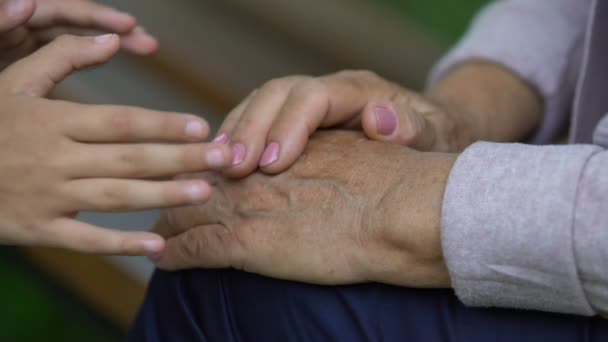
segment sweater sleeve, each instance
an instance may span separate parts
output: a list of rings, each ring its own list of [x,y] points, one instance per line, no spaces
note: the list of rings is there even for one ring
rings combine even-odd
[[[590,0],[502,0],[493,2],[480,12],[463,38],[434,68],[429,79],[429,86],[437,81],[453,67],[468,60],[485,60],[497,63],[510,70],[536,88],[544,99],[544,114],[542,123],[531,138],[531,143],[545,143],[554,138],[567,124],[578,72],[582,57],[582,49],[590,5]]]
[[[467,305],[474,306],[519,308],[584,315],[604,314],[608,313],[608,176],[608,151],[593,145],[538,146],[518,144],[500,144],[480,142],[469,147],[458,159],[450,175],[444,199],[442,218],[442,241],[444,253],[454,288],[459,298]]]

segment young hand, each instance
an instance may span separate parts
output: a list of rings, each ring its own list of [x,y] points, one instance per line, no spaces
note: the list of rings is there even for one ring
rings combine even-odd
[[[115,33],[120,35],[123,49],[134,54],[146,55],[155,52],[159,46],[155,38],[146,33],[144,29],[137,25],[136,19],[132,16],[107,6],[102,5],[86,0],[1,0],[0,5],[0,66],[4,67],[18,59],[27,55],[62,34],[90,35],[92,33]]]
[[[283,171],[293,164],[303,151],[311,134],[318,129],[330,127],[359,128],[371,139],[402,144],[421,150],[456,151],[463,149],[471,140],[466,129],[456,118],[456,108],[451,108],[450,115],[442,104],[385,80],[368,71],[345,71],[317,78],[301,76],[293,76],[270,81],[254,92],[229,113],[219,130],[216,142],[229,142],[233,151],[233,165],[225,171],[227,175],[237,177],[245,176],[259,167],[266,173],[277,173]]]
[[[229,148],[225,145],[200,143],[210,131],[207,123],[193,115],[160,112],[131,107],[100,105],[85,105],[43,98],[58,82],[75,70],[107,61],[120,47],[119,36],[112,34],[95,37],[62,36],[25,58],[13,64],[0,74],[0,208],[0,243],[63,247],[85,252],[109,254],[142,255],[160,252],[164,247],[164,240],[156,234],[144,232],[123,232],[103,228],[76,221],[74,217],[78,211],[124,211],[204,203],[210,197],[210,186],[203,180],[152,181],[152,178],[173,176],[180,173],[216,169],[229,165],[231,157]],[[172,144],[160,144],[161,140]]]

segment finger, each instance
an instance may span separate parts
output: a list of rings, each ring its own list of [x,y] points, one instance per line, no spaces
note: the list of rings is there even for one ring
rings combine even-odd
[[[122,36],[121,43],[122,48],[126,51],[134,54],[141,55],[149,55],[157,51],[159,47],[159,44],[157,39],[145,31],[144,27],[137,26],[134,30]]]
[[[213,142],[224,143],[228,143],[230,140],[230,134],[234,129],[236,125],[240,119],[245,109],[249,104],[251,100],[257,92],[257,90],[255,90],[251,93],[241,102],[232,110],[227,115],[221,125],[213,141]]]
[[[267,134],[275,118],[278,114],[289,93],[291,88],[301,77],[289,77],[271,81],[262,86],[251,99],[236,124],[230,135],[233,152],[233,166],[225,171],[227,175],[235,177],[242,177],[250,173],[257,168],[261,155],[264,150]]]
[[[35,52],[31,55],[18,61],[5,70],[0,77],[5,80],[13,93],[35,96],[44,96],[59,82],[76,70],[106,62],[116,53],[119,47],[119,38],[115,35],[106,35],[95,37],[79,37],[66,35],[59,38]]]
[[[39,1],[38,8],[33,17],[29,20],[28,25],[33,28],[49,28],[53,26],[77,26],[83,28],[88,28],[120,34],[128,33],[136,27],[137,23],[136,19],[130,15],[107,6],[96,3],[92,1],[80,0],[66,0],[62,1]]]
[[[235,266],[241,268],[239,260],[243,260],[243,251],[229,229],[222,225],[216,224],[195,227],[179,235],[172,237],[167,240],[165,249],[156,262],[157,266],[162,269],[169,270],[174,270],[197,267],[208,268],[225,268]]]
[[[368,104],[364,110],[362,116],[362,124],[365,134],[371,139],[404,145],[423,150],[431,149],[435,140],[435,133],[433,127],[427,119],[427,115],[432,109],[427,102],[415,94],[403,90],[386,100],[376,99]]]
[[[148,55],[158,50],[158,42],[154,37],[149,34],[142,28],[138,26],[130,32],[121,35],[121,49],[130,53],[141,55]],[[106,32],[94,29],[65,26],[67,27],[53,26],[55,27],[39,29],[32,32],[35,37],[39,45],[45,44],[64,34],[68,34],[82,36],[92,36],[105,33]]]
[[[99,227],[71,219],[61,218],[54,221],[48,228],[52,233],[51,239],[45,243],[55,247],[66,248],[82,252],[89,253],[109,255],[148,255],[162,252],[166,243],[163,238],[156,234],[147,232],[127,232]]]
[[[309,136],[320,127],[328,127],[338,125],[347,125],[357,118],[369,99],[383,93],[385,86],[376,80],[377,76],[364,72],[352,72],[348,71],[314,79],[309,79],[298,83],[292,89],[280,112],[269,131],[266,143],[266,148],[260,160],[260,166],[264,172],[275,173],[283,171],[293,164],[302,153],[308,141]]]
[[[146,178],[172,176],[182,173],[199,172],[211,170],[219,170],[229,166],[231,162],[231,152],[229,146],[222,144],[138,144],[122,145],[112,144],[84,145],[80,144],[74,153],[66,156],[67,162],[65,169],[70,171],[69,176],[76,178],[94,178],[98,177],[111,178]]]
[[[73,211],[89,211],[116,212],[174,207],[184,205],[200,204],[206,202],[211,194],[211,188],[207,183],[201,180],[177,181],[164,181],[160,182],[154,181],[132,180],[101,178],[80,179],[67,182],[62,189],[64,195],[68,198],[66,210]]]
[[[155,141],[201,141],[207,138],[210,129],[208,123],[201,118],[191,114],[174,113],[157,111],[134,107],[109,105],[84,105],[58,101],[54,101],[52,109],[56,112],[65,113],[64,133],[72,139],[81,142],[132,142]]]
[[[4,0],[0,2],[0,35],[14,30],[20,26],[25,24],[32,16],[36,9],[36,2],[33,0]]]

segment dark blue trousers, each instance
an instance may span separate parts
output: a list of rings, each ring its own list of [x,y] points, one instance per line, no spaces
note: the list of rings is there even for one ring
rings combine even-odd
[[[467,308],[460,303],[451,290],[429,290],[409,289],[377,284],[329,287],[318,286],[278,280],[233,270],[190,270],[177,272],[156,272],[152,280],[144,303],[129,337],[129,341],[257,341],[348,341],[464,341],[468,342],[515,341],[550,341],[554,342],[595,341],[608,341],[608,320],[516,310]]]

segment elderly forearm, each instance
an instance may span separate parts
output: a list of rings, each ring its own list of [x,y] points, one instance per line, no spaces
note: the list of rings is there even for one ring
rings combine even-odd
[[[458,66],[453,69],[427,91],[427,96],[446,107],[451,108],[450,115],[456,116],[455,121],[459,126],[454,129],[462,129],[468,132],[465,136],[470,137],[471,141],[461,142],[466,146],[478,140],[502,142],[509,141],[518,141],[527,137],[540,122],[542,110],[542,101],[538,92],[530,85],[510,71],[497,64],[481,61],[469,61]]]

